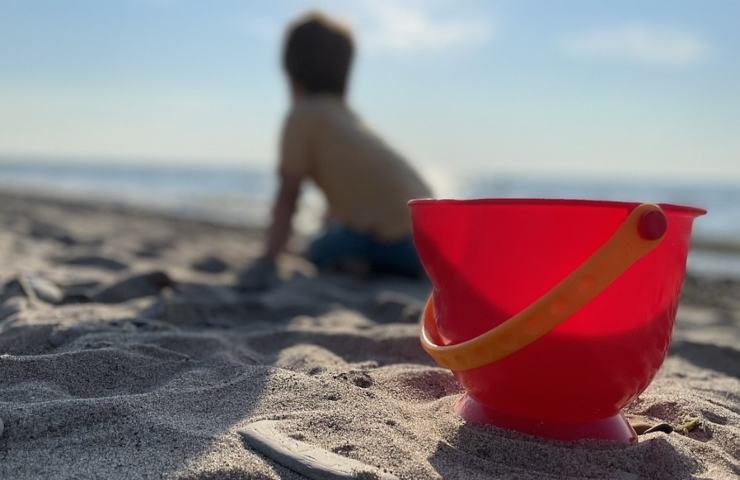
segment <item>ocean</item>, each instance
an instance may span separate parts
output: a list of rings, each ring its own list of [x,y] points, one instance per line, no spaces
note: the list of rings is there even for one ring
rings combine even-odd
[[[14,161],[0,161],[0,189],[83,200],[103,201],[158,210],[178,215],[246,225],[264,225],[268,220],[270,203],[276,184],[271,168],[205,166],[201,167],[185,166],[64,162]],[[695,222],[695,239],[740,246],[740,183],[678,183],[591,179],[576,179],[517,176],[480,172],[474,176],[457,178],[443,189],[445,195],[463,198],[494,197],[581,198],[686,204],[707,209],[710,213]],[[740,255],[702,251],[692,253],[689,267],[722,274],[727,273],[740,276]],[[316,188],[308,187],[303,196],[296,225],[299,230],[309,234],[319,228],[324,202]]]

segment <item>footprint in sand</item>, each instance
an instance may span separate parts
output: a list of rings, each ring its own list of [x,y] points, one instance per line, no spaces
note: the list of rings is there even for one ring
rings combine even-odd
[[[20,275],[5,284],[2,291],[1,299],[8,299],[15,296],[24,296],[33,302],[40,300],[47,303],[56,304],[61,302],[64,296],[62,290],[54,283],[42,277],[31,275]]]
[[[372,299],[366,302],[362,309],[363,313],[370,318],[379,323],[392,323],[396,322],[409,323],[413,323],[417,322],[423,309],[423,303],[418,299],[400,292],[388,291],[381,291]]]
[[[227,270],[229,265],[220,258],[215,256],[207,256],[192,263],[191,266],[194,270],[205,273],[211,273],[213,274],[222,273]]]
[[[165,288],[175,284],[166,273],[159,271],[154,271],[148,273],[132,276],[111,285],[104,287],[92,296],[92,301],[99,303],[121,303],[138,298],[156,295]]]
[[[141,258],[158,258],[162,256],[165,251],[173,249],[176,243],[175,239],[152,239],[148,240],[144,240],[134,254]]]
[[[63,258],[57,258],[54,260],[64,265],[96,268],[111,271],[120,271],[128,269],[128,265],[115,259],[97,255],[82,255],[84,256],[79,256]]]
[[[23,309],[27,300],[19,298],[15,298],[6,301],[0,305],[0,321],[1,321],[17,313]]]
[[[100,246],[104,241],[99,238],[84,238],[73,234],[61,226],[40,221],[34,221],[30,226],[28,233],[29,237],[39,240],[52,240],[66,246],[84,245],[89,246]]]
[[[38,221],[35,221],[30,227],[28,233],[30,237],[41,240],[42,239],[49,239],[54,240],[67,246],[70,246],[78,244],[77,239],[64,229],[56,225],[51,224]]]

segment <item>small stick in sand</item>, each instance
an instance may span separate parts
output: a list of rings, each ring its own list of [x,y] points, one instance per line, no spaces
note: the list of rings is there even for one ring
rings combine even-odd
[[[315,480],[348,480],[352,479],[399,480],[396,476],[390,473],[355,460],[328,451],[290,437],[278,431],[275,421],[263,420],[248,425],[244,430],[239,432],[247,445],[282,465],[298,473]]]

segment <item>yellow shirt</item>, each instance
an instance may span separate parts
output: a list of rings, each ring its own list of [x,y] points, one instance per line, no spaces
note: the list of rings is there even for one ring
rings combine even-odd
[[[346,105],[342,99],[328,95],[312,95],[298,101],[286,119],[282,134],[279,170],[284,173],[310,178],[323,191],[329,206],[329,218],[357,231],[374,235],[380,240],[391,241],[401,239],[411,233],[410,219],[406,202],[411,199],[431,197],[431,190],[415,170],[366,126]]]

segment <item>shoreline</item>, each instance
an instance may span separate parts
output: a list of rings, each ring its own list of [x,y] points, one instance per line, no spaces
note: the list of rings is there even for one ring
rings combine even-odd
[[[25,201],[43,205],[56,205],[88,211],[107,212],[120,215],[132,215],[159,220],[165,222],[184,222],[207,227],[245,233],[250,238],[263,235],[265,226],[255,221],[241,221],[225,218],[214,219],[208,212],[194,212],[180,211],[165,207],[145,206],[129,202],[63,194],[46,194],[18,192],[5,188],[0,188],[0,202],[13,201]],[[689,272],[698,275],[734,279],[740,279],[740,239],[734,241],[728,238],[692,236],[691,252],[696,253],[695,257],[702,257],[696,262],[692,262],[693,258],[689,259]],[[296,245],[302,245],[312,232],[299,230],[296,233]],[[251,208],[247,202],[245,210]]]
[[[260,232],[261,226],[247,223],[231,222],[220,219],[216,220],[208,219],[203,215],[180,213],[164,208],[148,207],[123,201],[107,200],[93,196],[89,197],[61,194],[48,194],[17,192],[10,189],[0,188],[0,202],[31,202],[42,206],[78,209],[82,211],[87,211],[132,216],[167,222],[187,222],[206,227],[244,232],[250,234]]]

